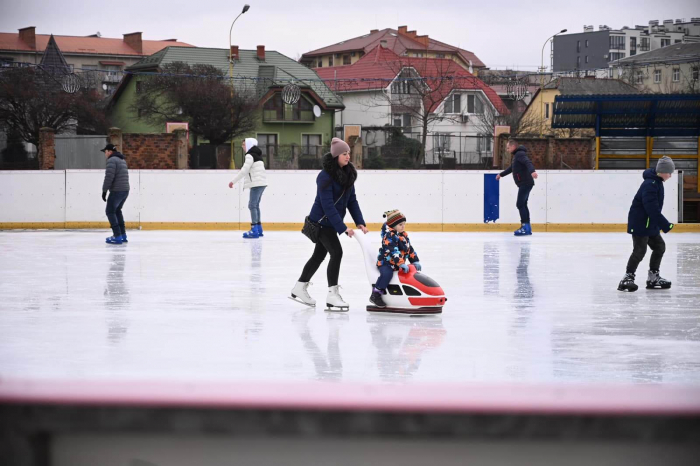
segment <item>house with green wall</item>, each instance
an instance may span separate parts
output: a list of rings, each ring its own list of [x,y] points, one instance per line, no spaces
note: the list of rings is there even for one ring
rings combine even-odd
[[[267,51],[260,45],[257,50],[239,50],[233,46],[233,90],[251,90],[251,85],[259,100],[259,123],[254,133],[246,136],[255,137],[264,153],[277,156],[290,149],[298,155],[314,156],[329,145],[334,132],[336,110],[344,110],[341,98],[329,89],[313,70],[276,51]],[[230,76],[229,50],[225,49],[190,47],[168,47],[127,68],[124,78],[112,98],[110,105],[113,124],[126,133],[166,133],[166,127],[150,125],[132,110],[139,80],[145,75],[161,71],[162,67],[170,63],[183,62],[190,65],[205,64],[214,66],[222,70],[226,76]],[[302,94],[295,105],[283,103],[282,94],[284,87],[291,83],[298,85]],[[238,153],[237,162],[243,156]]]

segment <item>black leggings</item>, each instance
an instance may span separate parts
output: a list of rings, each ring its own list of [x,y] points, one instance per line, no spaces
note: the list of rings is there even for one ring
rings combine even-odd
[[[320,266],[329,252],[330,254],[330,259],[327,270],[327,274],[328,286],[334,286],[338,284],[338,280],[343,251],[337,233],[333,228],[327,227],[322,227],[319,238],[312,255],[306,264],[299,279],[300,282],[309,282]]]
[[[643,259],[646,253],[647,245],[652,251],[649,269],[657,272],[659,270],[661,261],[665,252],[665,243],[660,234],[658,235],[649,237],[643,236],[632,236],[633,242],[633,251],[628,262],[626,272],[629,273],[635,273],[639,264]]]

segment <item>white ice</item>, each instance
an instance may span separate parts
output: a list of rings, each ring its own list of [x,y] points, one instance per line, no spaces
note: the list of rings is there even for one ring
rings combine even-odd
[[[616,291],[633,244],[627,234],[536,234],[518,239],[507,233],[410,233],[425,273],[440,283],[449,298],[442,315],[425,317],[368,314],[365,309],[370,292],[358,243],[343,236],[344,255],[340,278],[341,292],[352,308],[345,314],[307,308],[287,298],[314,246],[299,232],[267,232],[263,239],[245,241],[237,231],[129,231],[129,245],[104,245],[105,231],[0,231],[0,377],[76,380],[86,379],[233,381],[239,380],[466,383],[481,382],[700,383],[700,234],[666,234],[667,249],[660,273],[674,283],[670,290],[647,290],[643,287],[650,253],[638,269],[639,292],[623,293]],[[310,293],[322,303],[326,293],[326,261],[315,275]]]

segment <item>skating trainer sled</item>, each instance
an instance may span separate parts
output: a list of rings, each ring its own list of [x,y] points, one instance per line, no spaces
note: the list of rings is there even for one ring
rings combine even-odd
[[[387,293],[383,297],[386,307],[382,308],[372,305],[367,305],[367,311],[399,314],[418,315],[442,314],[442,309],[447,299],[442,289],[438,283],[426,275],[417,271],[414,265],[409,265],[409,273],[395,272],[387,288]],[[380,275],[376,263],[379,248],[372,246],[368,236],[358,229],[354,236],[362,249],[366,272],[370,285],[374,286]]]

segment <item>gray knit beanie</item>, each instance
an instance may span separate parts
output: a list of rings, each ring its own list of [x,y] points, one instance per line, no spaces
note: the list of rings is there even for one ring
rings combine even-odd
[[[667,173],[672,174],[675,169],[675,165],[672,159],[668,156],[664,156],[657,161],[656,171],[658,173]]]
[[[348,144],[344,141],[338,138],[333,137],[331,143],[331,153],[334,158],[345,152],[349,152],[350,148]]]

